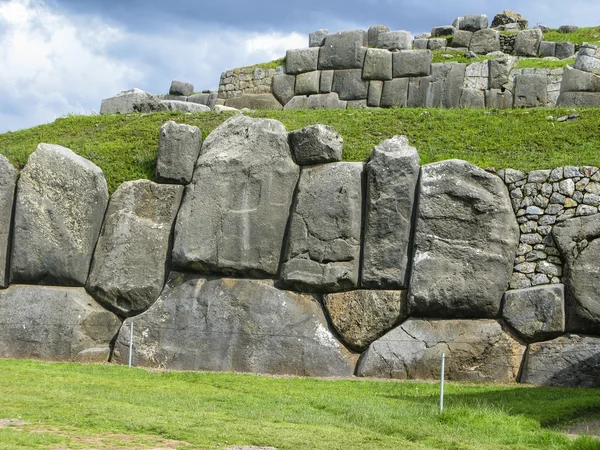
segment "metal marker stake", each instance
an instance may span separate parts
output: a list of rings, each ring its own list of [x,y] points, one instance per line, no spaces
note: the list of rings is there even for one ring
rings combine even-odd
[[[133,319],[131,322],[130,335],[129,357],[129,368],[133,367],[132,366],[132,362],[133,344],[134,322]]]
[[[442,354],[441,369],[441,373],[440,394],[440,414],[443,413],[444,401],[444,386],[445,364],[445,353]]]

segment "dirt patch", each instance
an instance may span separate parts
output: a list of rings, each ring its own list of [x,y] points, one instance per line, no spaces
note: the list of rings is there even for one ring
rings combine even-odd
[[[21,426],[28,425],[28,423],[22,420],[18,419],[0,419],[0,428],[15,427]]]
[[[566,433],[570,436],[576,437],[580,435],[588,435],[598,437],[600,437],[600,420],[589,420],[575,423],[563,428],[562,431]]]

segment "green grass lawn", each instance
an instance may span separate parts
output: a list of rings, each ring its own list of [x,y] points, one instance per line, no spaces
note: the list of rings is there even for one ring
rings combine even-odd
[[[484,168],[513,168],[527,171],[569,165],[600,165],[600,108],[585,109],[551,108],[502,110],[401,108],[396,109],[298,111],[259,111],[248,114],[254,117],[267,117],[279,120],[291,131],[312,124],[320,123],[333,126],[344,138],[344,159],[348,161],[366,161],[375,145],[397,134],[406,134],[420,153],[422,164],[453,158],[464,159]],[[23,167],[29,155],[41,142],[63,145],[97,164],[104,170],[111,192],[123,182],[142,178],[153,179],[160,127],[168,120],[196,125],[202,129],[204,138],[231,114],[165,112],[150,114],[71,116],[58,119],[53,123],[15,132],[0,134],[0,152],[19,168]],[[548,115],[557,118],[575,111],[580,114],[581,120],[569,123],[547,120]]]
[[[0,428],[0,449],[25,448],[89,448],[91,442],[104,441],[104,446],[97,445],[93,448],[149,448],[167,440],[175,441],[170,448],[223,448],[229,445],[252,445],[271,446],[281,449],[527,449],[600,449],[600,442],[586,436],[573,439],[558,431],[558,427],[583,418],[598,417],[600,413],[600,390],[560,389],[507,385],[447,384],[444,411],[440,416],[438,408],[438,385],[434,383],[276,378],[237,374],[154,372],[117,366],[86,365],[9,360],[0,360],[0,419],[19,418],[29,424]]]

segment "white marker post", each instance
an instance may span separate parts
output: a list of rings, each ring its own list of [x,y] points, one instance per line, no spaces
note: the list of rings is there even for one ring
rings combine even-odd
[[[440,414],[444,413],[443,412],[444,402],[444,387],[445,365],[445,353],[442,354],[441,369],[441,373],[440,394]]]
[[[133,344],[134,322],[133,319],[131,322],[130,335],[129,357],[129,368],[133,367],[132,366],[132,362]]]

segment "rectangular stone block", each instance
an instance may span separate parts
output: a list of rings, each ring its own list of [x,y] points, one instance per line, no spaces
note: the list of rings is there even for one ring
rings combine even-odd
[[[547,102],[547,77],[543,75],[535,75],[524,74],[516,76],[515,78],[514,107],[535,107],[546,106]]]
[[[330,93],[332,90],[334,74],[334,70],[323,70],[319,72],[321,72],[320,87],[320,93]]]
[[[350,69],[348,70],[339,70],[335,71],[332,90],[339,94],[339,98],[342,100],[358,100],[367,99],[368,93],[368,81],[362,79],[362,69]]]
[[[430,74],[433,55],[430,50],[404,50],[392,54],[393,62],[393,78],[405,77],[426,76]]]
[[[366,80],[392,80],[392,54],[390,51],[383,49],[375,49],[369,48],[367,50],[363,69],[362,78]]]
[[[368,94],[367,105],[371,107],[380,107],[381,100],[383,89],[384,82],[377,80],[372,80],[369,84],[369,89]]]
[[[430,94],[430,85],[433,78],[429,76],[427,77],[420,77],[410,78],[408,93],[407,107],[426,107],[429,100]]]
[[[376,47],[391,50],[407,50],[412,48],[412,36],[410,32],[402,30],[403,31],[393,31],[379,34],[379,35]]]
[[[430,84],[428,94],[426,101],[426,106],[431,107],[456,108],[459,106],[461,92],[466,70],[466,64],[460,63],[452,62],[450,63],[433,63]]]
[[[286,51],[286,73],[291,74],[296,74],[318,70],[317,69],[320,48],[316,47],[312,48],[294,49]]]
[[[320,87],[320,71],[313,71],[299,74],[296,76],[295,89],[295,95],[305,95],[318,94]]]
[[[485,104],[487,108],[500,109],[508,109],[513,107],[513,96],[511,92],[507,90],[503,91],[500,89],[490,89],[485,92]]]
[[[366,52],[366,33],[362,30],[355,30],[353,31],[344,31],[327,35],[324,44],[320,49],[318,64],[318,69],[323,70],[340,69],[362,69]]]
[[[485,94],[484,90],[463,88],[461,92],[460,107],[463,108],[485,108]]]
[[[383,88],[380,106],[383,107],[406,107],[407,103],[409,86],[409,78],[397,78],[392,80],[383,82]]]
[[[541,41],[543,42],[540,42],[539,51],[539,56],[543,58],[546,57],[555,57],[556,47],[556,42],[545,41]]]

